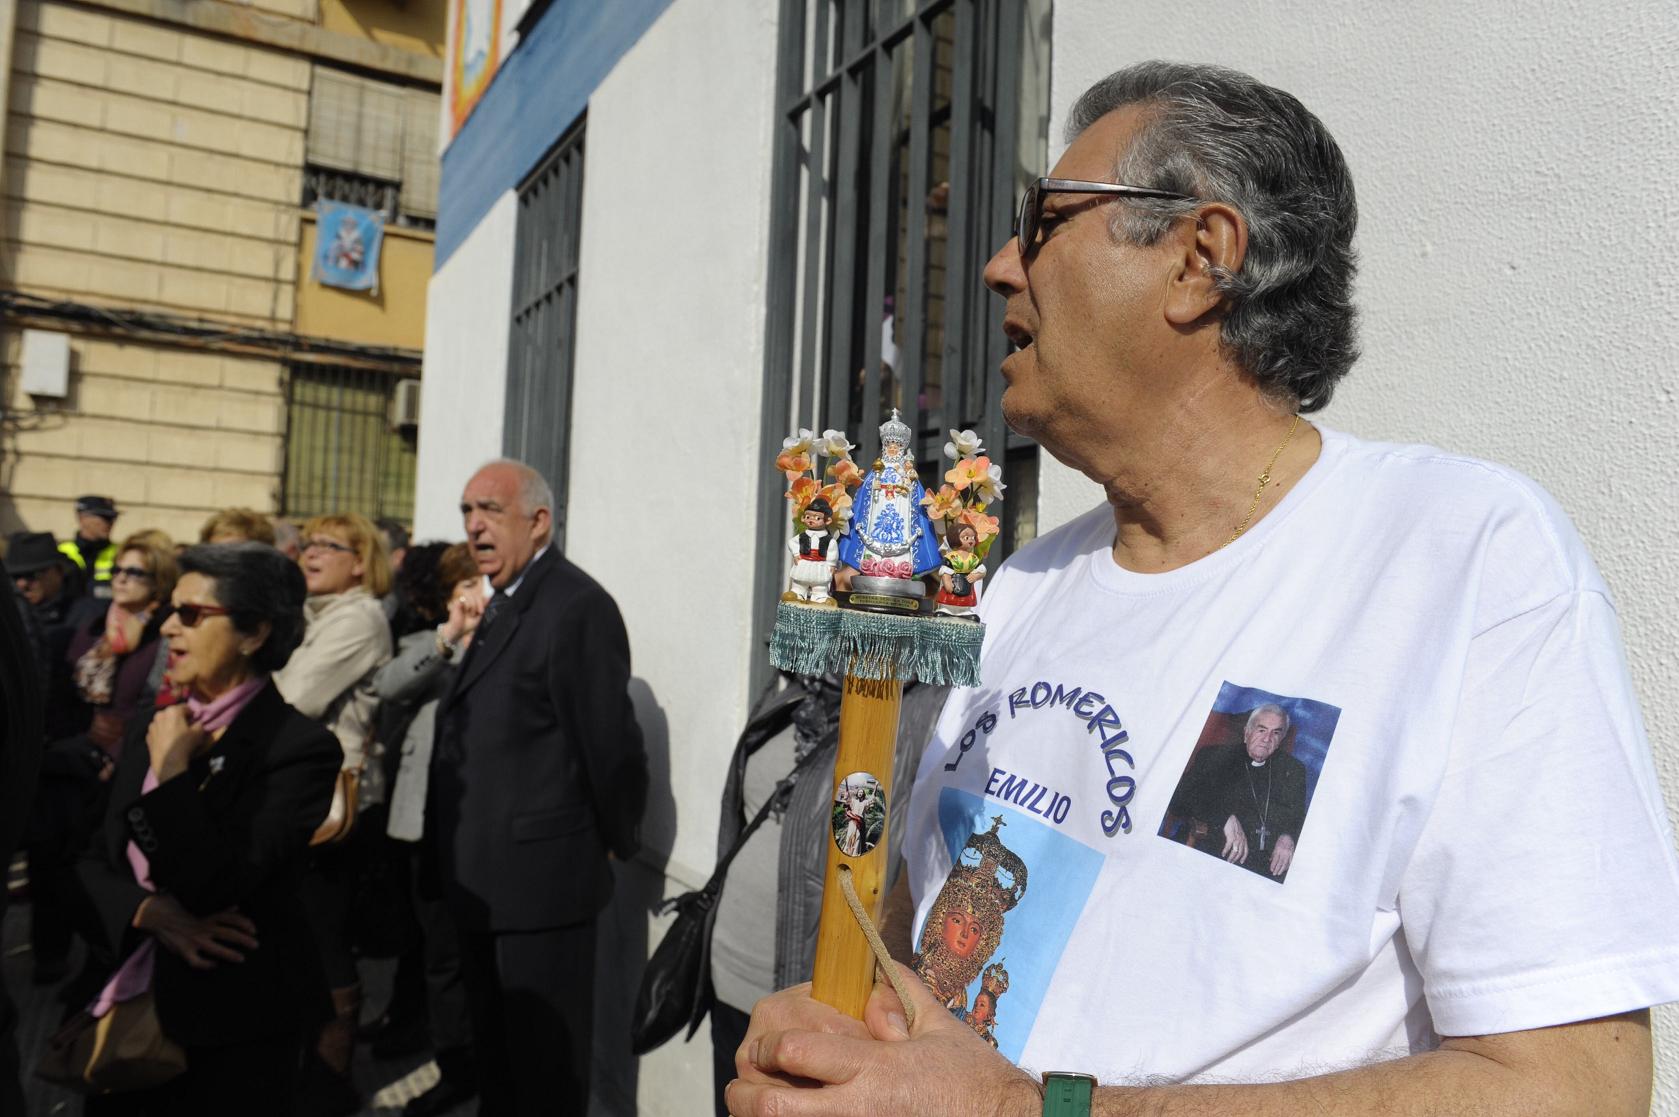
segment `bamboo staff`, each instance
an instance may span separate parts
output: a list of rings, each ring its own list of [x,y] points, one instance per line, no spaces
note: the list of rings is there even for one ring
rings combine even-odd
[[[884,825],[877,842],[856,856],[847,856],[837,838],[829,845],[813,978],[813,997],[855,1018],[861,1018],[874,983],[875,960],[868,942],[842,895],[841,866],[848,868],[857,893],[870,917],[879,923],[887,870],[887,831]],[[846,789],[843,783],[853,774],[861,772],[875,776],[886,808],[891,803],[895,745],[901,707],[902,683],[896,679],[869,679],[847,674],[841,700],[838,749],[834,771],[835,803]]]

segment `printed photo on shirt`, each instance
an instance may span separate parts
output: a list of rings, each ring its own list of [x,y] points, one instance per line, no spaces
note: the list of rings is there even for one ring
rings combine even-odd
[[[913,968],[946,1008],[1011,1061],[1019,1058],[1037,1018],[1048,985],[1100,871],[1103,855],[1032,817],[954,788],[940,792],[939,823],[953,866],[917,933]]]
[[[1302,830],[1340,714],[1340,708],[1309,699],[1282,695],[1225,681],[1220,690],[1158,831],[1159,835],[1241,867],[1261,877],[1282,883],[1297,854]]]

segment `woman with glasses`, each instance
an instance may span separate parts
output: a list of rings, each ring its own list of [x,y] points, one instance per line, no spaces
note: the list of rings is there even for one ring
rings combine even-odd
[[[88,1098],[87,1114],[184,1116],[229,1113],[280,1115],[292,1112],[300,1036],[329,1013],[326,986],[310,930],[294,900],[311,835],[327,810],[341,754],[331,735],[287,705],[270,678],[302,640],[305,589],[296,567],[269,546],[248,544],[192,547],[182,555],[171,611],[160,627],[169,649],[169,677],[186,701],[136,717],[124,735],[103,827],[80,869],[107,945],[124,961],[93,1003],[95,1013],[150,992],[162,1033],[185,1051],[186,1072],[152,1090]]]
[[[366,756],[378,703],[370,684],[375,671],[392,657],[392,640],[380,599],[391,590],[392,574],[382,536],[364,516],[347,513],[316,517],[304,524],[299,565],[308,588],[304,642],[274,679],[282,695],[300,712],[321,722],[340,742],[343,768],[360,773],[357,809],[364,809],[382,800],[378,758]],[[362,993],[350,943],[349,912],[367,836],[352,821],[349,837],[338,843],[318,846],[304,882],[303,905],[313,923],[332,992],[334,1011],[307,1060],[300,1112],[323,1116],[358,1112],[362,1104],[348,1076]]]
[[[380,715],[382,737],[394,751],[386,835],[391,840],[385,850],[404,885],[413,916],[391,922],[418,923],[420,934],[399,959],[386,1012],[368,1034],[375,1059],[400,1056],[430,1045],[439,1069],[439,1082],[407,1103],[404,1117],[424,1117],[449,1112],[476,1094],[467,1003],[453,921],[444,907],[435,876],[422,870],[421,844],[425,839],[425,814],[436,709],[449,689],[480,620],[485,599],[483,580],[468,544],[427,543],[410,549],[396,578],[414,617],[413,627],[400,638],[395,657],[377,672],[372,683],[383,703]]]
[[[159,640],[165,609],[178,575],[173,543],[154,532],[129,538],[122,544],[112,574],[111,604],[104,615],[72,636],[68,654],[78,692],[91,711],[88,740],[114,757],[128,723],[143,706],[146,695],[146,678]]]
[[[70,1000],[92,992],[108,973],[113,961],[81,924],[85,909],[75,877],[74,864],[100,821],[107,799],[108,782],[128,724],[152,707],[148,676],[162,644],[159,633],[177,570],[172,543],[135,535],[122,544],[112,572],[110,600],[71,630],[63,662],[73,689],[64,698],[64,726],[78,730],[51,743],[44,754],[27,840],[32,901],[30,910],[36,981],[49,984],[65,975],[74,931],[82,930],[90,945],[83,974],[68,991]]]

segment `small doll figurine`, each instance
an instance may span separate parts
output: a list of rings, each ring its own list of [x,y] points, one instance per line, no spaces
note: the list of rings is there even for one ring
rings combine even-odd
[[[829,591],[836,563],[836,537],[828,530],[833,517],[832,507],[825,498],[818,496],[811,500],[799,516],[804,528],[788,541],[788,549],[793,557],[788,589],[782,600],[804,602],[817,605],[832,604]]]
[[[975,613],[979,597],[979,583],[985,576],[987,570],[978,553],[978,530],[965,521],[958,521],[948,529],[943,563],[940,569],[940,588],[935,598],[936,612],[943,615],[977,620]]]

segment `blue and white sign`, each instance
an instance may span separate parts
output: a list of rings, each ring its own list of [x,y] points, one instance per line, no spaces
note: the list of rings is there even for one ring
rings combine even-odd
[[[317,241],[313,264],[313,277],[321,284],[352,290],[377,292],[380,254],[384,229],[384,217],[380,212],[342,203],[321,201],[317,205]]]

